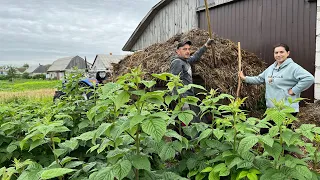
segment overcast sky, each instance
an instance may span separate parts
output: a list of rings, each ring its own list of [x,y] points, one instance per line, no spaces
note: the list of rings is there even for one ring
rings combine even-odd
[[[92,63],[96,54],[108,54],[111,52],[116,55],[121,55],[126,53],[121,50],[124,45],[139,23],[152,7],[160,1],[158,0],[0,0],[0,65],[10,65],[21,66],[25,63],[31,64],[49,64],[58,58],[62,57],[78,55],[82,57],[86,56],[88,61]]]

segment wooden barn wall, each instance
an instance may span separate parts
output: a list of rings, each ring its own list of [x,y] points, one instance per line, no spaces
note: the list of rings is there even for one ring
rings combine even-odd
[[[288,44],[290,48],[292,59],[314,75],[315,69],[316,31],[317,5],[315,1],[297,0],[239,0],[210,8],[210,14],[211,24],[213,32],[224,38],[230,39],[235,42],[240,42],[243,49],[250,51],[256,54],[265,61],[269,65],[274,62],[273,53],[273,45],[280,42]],[[204,10],[200,9],[198,19],[200,29],[208,29],[206,15]],[[314,98],[314,88],[312,87],[302,94],[303,96],[312,99]]]
[[[186,32],[198,26],[197,18],[196,9],[198,2],[197,0],[174,0],[166,6],[160,10],[137,41],[133,47],[132,51],[140,50],[149,46],[155,43],[165,42],[166,41],[177,33]]]

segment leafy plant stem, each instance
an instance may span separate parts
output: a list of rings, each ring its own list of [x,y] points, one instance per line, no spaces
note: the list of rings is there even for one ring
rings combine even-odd
[[[52,147],[53,151],[55,151],[55,144],[53,140],[54,135],[55,134],[51,133],[50,139],[52,143]],[[56,154],[54,153],[54,157],[57,164],[61,166],[58,159]],[[64,179],[60,176],[59,178],[58,176],[59,180],[60,180]]]
[[[234,141],[233,143],[234,151],[238,150],[236,148],[236,138],[237,134],[236,123],[236,115],[234,112],[233,117],[234,123],[233,121],[234,125],[233,123],[234,133]]]
[[[318,158],[318,153],[320,145],[319,141],[318,143],[317,141],[317,147],[314,153],[314,158],[313,169],[315,170],[317,168]]]
[[[140,129],[140,125],[138,125],[138,127],[136,135],[136,140],[135,138],[136,144],[136,154],[139,155],[140,153],[140,141],[139,137],[140,133],[139,134]],[[135,169],[135,179],[138,180],[139,180],[139,169]]]

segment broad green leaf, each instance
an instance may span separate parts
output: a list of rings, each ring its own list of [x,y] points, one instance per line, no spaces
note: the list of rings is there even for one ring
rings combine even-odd
[[[53,130],[54,130],[55,127],[53,126],[43,125],[41,125],[35,128],[39,131],[45,136],[50,132]]]
[[[280,155],[282,151],[282,148],[280,144],[275,142],[274,143],[272,147],[271,147],[267,145],[264,146],[265,149],[268,153],[269,154],[275,159],[279,159],[278,158]]]
[[[155,119],[150,119],[143,121],[142,126],[142,130],[146,133],[150,135],[152,137],[157,141],[159,142],[162,138],[164,135],[166,131],[166,124],[165,120],[158,118],[153,118]]]
[[[59,157],[63,154],[67,152],[67,150],[65,149],[56,149],[52,151],[54,152],[53,153],[58,157]]]
[[[129,96],[128,92],[124,91],[122,91],[116,98],[114,102],[116,107],[116,110],[120,109],[124,104],[125,106],[125,103],[129,102],[130,98],[130,94]]]
[[[148,88],[150,88],[156,84],[156,81],[142,81],[143,84]]]
[[[172,172],[165,172],[162,174],[162,178],[158,178],[160,179],[167,180],[189,180],[186,178],[184,178]]]
[[[165,97],[165,101],[166,105],[168,105],[169,106],[173,99],[171,95],[170,97],[169,95]]]
[[[188,175],[187,176],[188,178],[192,178],[191,177],[196,175],[197,173],[198,175],[198,171],[196,170],[192,170],[194,171],[189,171]]]
[[[214,172],[216,171],[211,171],[209,174],[208,179],[211,180],[220,180],[219,173]]]
[[[229,168],[230,169],[239,164],[243,161],[241,158],[237,157],[235,157],[230,163],[228,166]]]
[[[113,171],[116,177],[120,180],[127,176],[128,175],[130,171],[132,166],[131,165],[130,161],[129,160],[126,160],[122,161],[118,163],[113,167]]]
[[[66,164],[64,167],[65,168],[74,168],[79,166],[85,163],[82,161],[72,161],[67,163]]]
[[[27,170],[24,170],[17,180],[36,180],[40,179],[40,178],[42,171],[42,167],[41,165],[37,163],[32,163],[34,164],[30,164],[26,169]]]
[[[114,176],[115,176],[113,172],[110,167],[105,167],[107,168],[103,168],[95,174],[93,173],[90,175],[89,180],[114,180]]]
[[[239,151],[241,155],[243,153],[247,151],[248,151],[257,143],[259,139],[255,136],[248,136],[244,138],[240,141],[238,148],[238,153]]]
[[[152,74],[152,76],[162,80],[165,81],[168,79],[166,78],[171,76],[169,75],[173,76],[171,74],[167,73],[163,73],[159,74]]]
[[[95,133],[96,133],[96,137],[99,137],[104,134],[106,130],[108,130],[109,127],[113,125],[110,123],[102,123],[98,128]]]
[[[187,127],[191,121],[192,120],[194,115],[193,115],[194,113],[189,110],[185,111],[183,111],[178,114],[178,119],[183,122]]]
[[[173,137],[179,140],[180,141],[182,141],[182,136],[177,133],[177,132],[170,129],[169,128],[165,134],[165,136],[169,137]]]
[[[70,131],[67,127],[63,126],[59,126],[61,127],[55,127],[53,132],[58,133],[60,133]]]
[[[172,146],[168,143],[166,143],[162,148],[159,155],[162,160],[164,161],[175,157],[175,151]]]
[[[142,122],[145,118],[145,116],[137,114],[138,115],[133,116],[130,120],[130,128],[131,128],[136,125]]]
[[[249,180],[258,180],[258,176],[256,174],[252,173],[248,173],[247,176]]]
[[[68,157],[63,158],[60,163],[62,165],[63,165],[73,160],[77,159],[78,158],[72,157],[66,156]]]
[[[213,133],[216,137],[218,140],[224,135],[224,131],[219,129],[215,129],[214,128]]]
[[[303,124],[298,128],[301,129],[303,131],[310,131],[317,125],[313,124]]]
[[[84,172],[88,172],[98,163],[94,162],[90,162],[92,163],[85,164],[82,169],[83,169]]]
[[[105,95],[109,95],[121,89],[123,87],[117,83],[110,82],[106,84],[101,88],[102,90],[102,94]]]
[[[210,172],[214,169],[211,167],[207,167],[201,171],[203,173]]]
[[[248,172],[249,171],[241,170],[243,171],[239,172],[236,178],[236,180],[240,180],[245,177],[247,176]]]
[[[19,147],[15,144],[12,143],[8,145],[6,149],[8,153],[11,153],[15,151],[15,150]]]
[[[99,148],[100,144],[97,144],[91,147],[91,148],[87,150],[87,154],[90,150],[90,154],[91,153],[97,149]]]
[[[312,177],[312,173],[308,168],[307,166],[298,165],[297,167],[296,165],[296,170],[301,174],[308,179],[311,179]]]
[[[107,158],[112,158],[118,156],[122,156],[126,154],[128,150],[126,149],[120,149],[116,148],[116,149],[108,151]]]
[[[205,176],[205,175],[201,173],[200,173],[196,175],[195,180],[201,180],[206,177]]]
[[[132,165],[137,169],[144,169],[150,171],[151,171],[151,165],[149,160],[148,157],[140,155],[134,155],[131,160],[132,160]]]
[[[255,167],[256,167],[261,170],[264,171],[270,167],[271,167],[271,165],[270,161],[263,158],[256,158],[255,157],[254,162]]]
[[[30,146],[29,152],[33,149],[45,143],[46,143],[46,141],[42,139],[38,139],[38,140],[32,142],[32,144]]]
[[[175,86],[176,85],[172,82],[168,82],[170,83],[167,83],[167,86],[170,91],[174,91],[173,90]]]
[[[97,130],[93,131],[86,132],[75,138],[75,139],[79,139],[85,141],[87,141],[93,139],[96,132],[96,131]]]
[[[81,121],[78,125],[79,130],[81,130],[89,126],[90,125],[90,121],[86,120],[82,120],[84,121]]]
[[[155,112],[157,113],[153,113],[148,117],[156,117],[160,118],[164,120],[169,120],[170,118],[167,113],[163,112]]]
[[[44,179],[49,179],[61,176],[65,174],[67,174],[76,170],[65,168],[56,168],[52,169],[44,170],[41,174],[41,178]]]
[[[226,164],[225,163],[221,163],[219,164],[214,166],[213,169],[214,172],[219,172],[225,168],[226,168]]]
[[[201,133],[198,139],[198,142],[202,141],[201,140],[206,138],[212,134],[212,129],[207,129]]]
[[[267,134],[268,135],[263,136],[259,136],[259,139],[265,144],[271,147],[273,146],[274,140],[271,136]]]
[[[76,139],[72,138],[73,139],[67,140],[64,142],[57,145],[61,148],[68,149],[69,149],[73,150],[77,148],[78,144],[78,141]]]
[[[273,137],[277,135],[279,131],[279,127],[275,126],[273,128],[272,126],[269,130],[269,133],[270,137]]]

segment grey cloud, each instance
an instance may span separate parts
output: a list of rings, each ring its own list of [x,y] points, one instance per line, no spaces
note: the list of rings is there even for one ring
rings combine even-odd
[[[93,61],[95,55],[101,53],[126,54],[120,50],[136,27],[142,19],[147,13],[159,0],[94,0],[90,1],[84,0],[40,0],[0,0],[0,64],[7,64],[11,63],[16,64],[22,63],[38,64],[40,60],[44,62],[50,63],[57,58],[67,56],[77,55],[86,56],[89,61]]]

